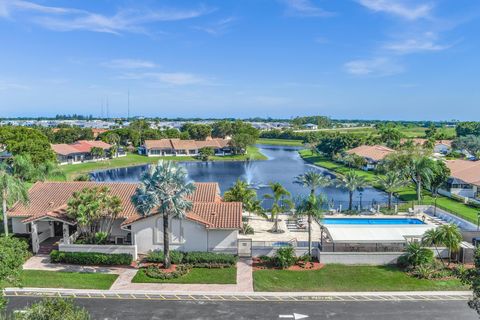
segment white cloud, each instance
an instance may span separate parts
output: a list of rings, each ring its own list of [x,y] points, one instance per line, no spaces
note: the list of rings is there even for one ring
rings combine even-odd
[[[115,59],[103,63],[101,64],[102,66],[114,69],[135,69],[150,68],[154,68],[158,66],[153,62],[145,60],[135,59]]]
[[[208,79],[195,74],[190,73],[178,72],[144,72],[142,73],[128,73],[123,75],[118,78],[122,79],[126,79],[139,80],[145,79],[160,83],[177,86],[192,85],[202,85],[209,84]]]
[[[213,10],[202,6],[196,9],[179,9],[169,8],[142,10],[124,9],[118,11],[112,15],[106,15],[79,9],[64,7],[55,7],[40,5],[33,2],[14,0],[0,0],[0,16],[7,17],[18,11],[30,12],[35,14],[31,19],[31,21],[44,27],[56,31],[67,31],[82,30],[118,34],[125,32],[145,32],[144,25],[157,22],[174,21],[190,19],[202,16],[212,12]]]
[[[0,78],[0,91],[11,90],[26,90],[30,89],[30,87],[26,85],[11,81],[7,80],[1,80]]]
[[[412,38],[405,39],[400,41],[392,42],[385,44],[383,48],[398,54],[408,54],[422,52],[429,52],[442,51],[447,49],[451,47],[451,45],[441,45],[436,43],[437,37],[435,34],[429,32],[422,35]]]
[[[383,12],[397,16],[401,17],[408,20],[416,20],[421,18],[425,18],[429,16],[432,9],[433,9],[433,5],[429,3],[418,4],[418,2],[414,5],[407,6],[406,1],[392,0],[357,0],[361,5],[375,12]]]
[[[238,19],[235,17],[228,17],[218,21],[205,26],[195,26],[194,28],[197,30],[202,31],[215,36],[221,35],[226,33],[230,28]]]
[[[291,15],[299,16],[314,17],[322,17],[331,16],[333,13],[316,6],[309,0],[283,0],[287,7],[287,13]]]
[[[385,57],[377,57],[377,58],[361,60],[353,60],[348,62],[344,64],[344,68],[347,73],[357,76],[389,76],[404,72],[403,66],[399,64],[395,61],[389,58]]]

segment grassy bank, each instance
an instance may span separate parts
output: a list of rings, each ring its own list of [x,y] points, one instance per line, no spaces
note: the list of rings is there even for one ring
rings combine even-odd
[[[67,165],[61,166],[61,170],[65,173],[67,180],[73,180],[76,176],[88,173],[92,171],[98,170],[132,166],[153,163],[155,163],[162,159],[176,161],[199,161],[197,158],[188,156],[177,157],[173,156],[155,157],[148,157],[130,152],[127,156],[104,161]],[[211,161],[241,161],[249,159],[252,160],[265,160],[268,158],[260,152],[258,148],[254,146],[247,147],[247,155],[216,156],[211,157]]]
[[[151,278],[147,276],[143,270],[139,270],[135,276],[132,280],[133,283],[168,283],[191,284],[236,284],[236,267],[231,267],[229,268],[194,268],[187,274],[179,278],[167,280],[163,280]]]
[[[25,270],[21,272],[20,283],[22,287],[53,288],[89,289],[102,289],[106,290],[109,289],[118,276],[114,274],[90,273],[66,272],[31,270]]]
[[[436,280],[418,279],[410,276],[395,266],[358,266],[336,265],[327,265],[320,270],[308,271],[268,270],[254,271],[254,291],[348,291],[429,291],[452,290],[467,290],[458,280]]]
[[[282,146],[303,146],[303,141],[301,140],[281,139],[273,139],[261,138],[256,141],[257,144],[267,145]]]
[[[304,160],[321,167],[323,167],[333,172],[340,174],[344,174],[350,170],[355,170],[359,175],[364,176],[367,181],[373,186],[375,187],[375,180],[378,175],[372,171],[365,171],[358,169],[349,168],[342,164],[333,161],[323,156],[313,155],[310,150],[302,150],[298,151]],[[442,196],[437,197],[437,207],[441,208],[475,224],[477,223],[477,214],[480,210],[469,206],[450,198]],[[414,186],[408,186],[399,192],[398,191],[398,196],[401,201],[410,202],[414,203],[417,200],[416,193]],[[428,191],[424,190],[423,195],[422,204],[433,205],[435,200]]]

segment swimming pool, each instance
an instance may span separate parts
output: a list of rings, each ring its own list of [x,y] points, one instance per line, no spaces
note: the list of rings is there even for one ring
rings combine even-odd
[[[412,218],[325,218],[321,221],[327,225],[420,225],[425,223],[418,219]]]

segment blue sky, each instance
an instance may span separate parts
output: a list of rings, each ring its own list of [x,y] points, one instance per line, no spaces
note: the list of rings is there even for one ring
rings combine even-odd
[[[130,90],[131,115],[170,117],[291,117],[301,115],[320,114],[338,118],[385,119],[480,120],[480,63],[477,56],[480,51],[480,2],[469,0],[222,0],[217,1],[111,0],[0,0],[0,116],[46,116],[72,113],[100,115],[108,99],[110,116],[127,116],[127,94]]]

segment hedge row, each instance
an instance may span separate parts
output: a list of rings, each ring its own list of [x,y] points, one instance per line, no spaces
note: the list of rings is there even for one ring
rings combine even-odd
[[[82,265],[130,265],[133,259],[132,255],[128,254],[110,254],[90,252],[62,252],[57,250],[53,250],[50,254],[51,262],[54,263],[62,263]]]
[[[179,251],[171,251],[170,254],[171,262],[174,264],[188,264],[200,268],[217,267],[232,266],[236,264],[237,260],[235,256],[231,254],[227,254],[207,252],[188,252],[184,253]],[[164,258],[163,251],[157,250],[148,253],[146,260],[148,262],[155,263],[159,263],[163,262]]]

